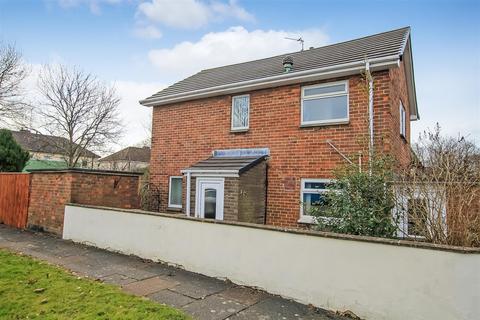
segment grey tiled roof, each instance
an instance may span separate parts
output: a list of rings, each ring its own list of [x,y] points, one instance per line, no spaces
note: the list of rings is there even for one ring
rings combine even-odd
[[[220,170],[224,170],[235,171],[241,173],[245,171],[266,159],[266,156],[262,156],[258,157],[211,157],[205,160],[200,161],[185,170],[192,171],[206,171],[217,172]]]
[[[103,158],[98,161],[102,161],[100,162],[107,161],[131,161],[146,162],[146,163],[150,162],[150,147],[128,147],[121,150]]]
[[[65,138],[56,136],[39,134],[31,132],[27,130],[22,130],[18,131],[11,131],[13,137],[18,144],[24,149],[31,152],[37,152],[51,154],[64,154],[64,153],[70,141]],[[93,158],[100,158],[99,156],[92,152],[86,149],[82,149],[82,156]]]
[[[320,68],[329,67],[362,61],[366,58],[371,59],[402,55],[410,32],[410,27],[403,28],[348,41],[298,52],[284,54],[268,58],[209,69],[203,70],[191,76],[172,85],[142,101],[142,103],[179,94],[184,94],[192,91],[205,89],[252,80],[256,80],[284,74],[282,60],[287,54],[293,58],[293,69],[288,73],[293,75],[298,72]]]

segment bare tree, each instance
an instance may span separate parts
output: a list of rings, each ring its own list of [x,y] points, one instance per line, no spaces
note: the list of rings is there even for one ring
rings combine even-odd
[[[60,65],[44,67],[40,75],[38,83],[39,90],[44,100],[39,114],[43,122],[43,126],[48,133],[55,136],[63,137],[68,141],[55,147],[62,149],[68,167],[76,167],[79,160],[87,156],[87,150],[100,151],[120,136],[122,129],[118,113],[118,106],[120,102],[114,87],[106,85],[93,75],[82,71],[76,68],[70,68]]]
[[[21,54],[16,49],[13,45],[9,45],[0,43],[0,123],[4,123],[8,120],[18,121],[26,115],[25,109],[29,106],[24,101],[22,86],[21,87],[22,81],[27,77],[27,69],[23,63]]]
[[[142,121],[142,126],[145,133],[145,138],[135,145],[135,146],[140,147],[151,147],[152,130],[153,116],[152,112],[151,112],[148,118],[143,123]]]
[[[403,224],[400,228],[403,232],[429,242],[445,244],[468,246],[480,246],[480,150],[475,144],[464,137],[446,137],[441,135],[439,125],[434,130],[425,132],[420,135],[418,142],[414,147],[416,158],[410,167],[405,171],[401,177],[402,182],[399,187],[399,206],[403,211]]]

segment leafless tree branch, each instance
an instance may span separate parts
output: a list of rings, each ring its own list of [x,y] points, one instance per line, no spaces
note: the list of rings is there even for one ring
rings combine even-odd
[[[76,68],[70,68],[61,65],[57,66],[45,66],[40,75],[38,83],[39,90],[44,100],[39,114],[43,121],[43,127],[52,135],[63,137],[68,141],[57,147],[64,151],[65,160],[69,167],[75,167],[81,158],[87,157],[87,150],[100,151],[121,135],[122,127],[119,119],[118,108],[120,101],[114,87],[107,86],[91,74],[82,71]]]
[[[414,147],[416,158],[414,162],[401,176],[402,182],[399,189],[401,199],[416,199],[416,203],[406,203],[409,225],[415,233],[427,241],[435,243],[468,246],[480,246],[480,150],[475,144],[464,137],[446,137],[441,135],[438,124],[435,130],[425,132],[420,135],[418,142]]]
[[[0,123],[4,124],[9,120],[19,122],[26,116],[26,109],[30,106],[24,102],[24,93],[22,89],[22,83],[27,75],[27,69],[22,60],[22,56],[13,45],[11,45],[0,43]]]

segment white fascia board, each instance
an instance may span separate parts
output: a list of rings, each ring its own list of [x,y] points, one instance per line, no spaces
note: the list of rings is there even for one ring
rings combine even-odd
[[[197,169],[199,170],[193,169],[186,169],[181,171],[182,174],[190,173],[193,177],[202,176],[211,176],[230,177],[239,177],[239,171],[237,170],[211,170]]]
[[[259,79],[224,85],[177,94],[164,97],[140,100],[140,104],[150,107],[156,106],[215,96],[268,88],[292,84],[296,83],[313,81],[356,74],[364,70],[365,61],[360,61],[356,62],[333,66],[302,71]],[[369,60],[371,71],[378,71],[388,69],[392,67],[398,67],[400,62],[399,54],[386,57],[373,59]]]
[[[239,174],[231,173],[224,173],[208,172],[205,172],[201,173],[191,173],[192,177],[233,177],[238,178],[239,176]]]

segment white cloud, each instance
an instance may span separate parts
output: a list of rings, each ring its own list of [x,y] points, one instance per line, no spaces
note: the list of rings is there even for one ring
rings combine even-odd
[[[118,93],[121,98],[121,102],[119,108],[120,115],[123,122],[125,136],[118,143],[120,147],[124,147],[136,144],[148,137],[148,127],[150,120],[152,109],[140,105],[139,100],[143,99],[164,88],[166,86],[160,83],[144,82],[122,81],[116,81],[114,84]]]
[[[140,38],[151,39],[158,39],[162,37],[162,33],[161,32],[157,27],[150,25],[146,26],[137,26],[134,30],[134,35]]]
[[[67,9],[77,7],[83,5],[87,5],[92,13],[96,15],[100,15],[101,13],[101,5],[104,4],[110,4],[108,5],[117,4],[123,1],[121,0],[57,0],[58,4],[63,8]]]
[[[228,17],[237,19],[243,21],[247,21],[252,22],[255,20],[254,16],[243,8],[238,5],[236,0],[229,0],[229,3],[217,2],[212,2],[211,7],[212,11],[217,14],[221,18],[226,18]]]
[[[137,12],[137,19],[145,18],[152,23],[158,23],[170,27],[188,29],[193,29],[205,26],[211,21],[220,20],[227,18],[232,18],[243,21],[251,21],[254,19],[252,14],[251,14],[237,4],[236,0],[230,0],[226,3],[217,1],[208,3],[198,0],[178,0],[174,1],[168,0],[152,0],[139,4]]]
[[[249,31],[238,25],[224,31],[207,33],[198,42],[182,42],[171,48],[155,49],[148,53],[149,61],[161,71],[163,82],[170,82],[195,73],[203,69],[252,60],[297,51],[301,48],[299,43],[285,39],[285,37],[292,37],[301,35],[306,40],[306,47],[323,45],[327,43],[328,37],[322,30],[314,29],[299,31],[267,30],[259,30]]]

